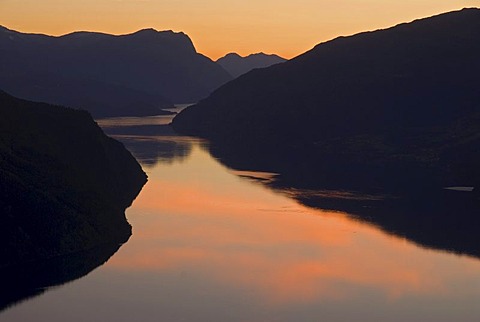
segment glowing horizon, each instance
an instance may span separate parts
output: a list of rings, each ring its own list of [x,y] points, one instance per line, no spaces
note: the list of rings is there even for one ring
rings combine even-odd
[[[21,32],[46,34],[56,36],[67,34],[76,31],[89,31],[113,34],[128,34],[144,28],[153,28],[160,31],[167,30],[186,33],[193,41],[197,51],[215,60],[233,51],[243,56],[257,52],[274,53],[286,58],[292,58],[310,49],[319,43],[344,35],[390,27],[396,24],[468,7],[479,7],[480,0],[434,0],[416,1],[344,0],[340,1],[312,0],[282,1],[265,0],[260,3],[249,1],[231,3],[219,0],[209,0],[199,3],[193,0],[164,1],[152,0],[87,0],[82,2],[62,0],[25,1],[4,0],[0,2],[0,25]]]

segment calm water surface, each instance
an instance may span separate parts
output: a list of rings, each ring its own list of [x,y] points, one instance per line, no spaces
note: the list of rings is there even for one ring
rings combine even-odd
[[[167,135],[157,136],[119,136],[136,153],[149,176],[149,181],[131,208],[127,209],[127,216],[134,229],[132,237],[107,263],[81,279],[50,289],[42,295],[20,303],[0,313],[0,321],[285,321],[480,321],[480,261],[476,258],[422,248],[407,240],[390,235],[372,225],[355,220],[345,213],[328,212],[305,207],[283,194],[271,190],[256,181],[272,179],[273,174],[249,172],[241,173],[229,170],[210,156],[202,146],[205,142],[192,138]],[[166,151],[152,151],[159,147]]]

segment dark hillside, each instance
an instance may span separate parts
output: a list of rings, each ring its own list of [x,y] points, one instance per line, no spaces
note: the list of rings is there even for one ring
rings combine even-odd
[[[210,138],[214,144],[260,156],[271,167],[288,172],[293,169],[292,177],[304,175],[317,184],[381,187],[385,185],[407,185],[412,181],[437,185],[471,185],[480,182],[477,166],[479,159],[480,68],[480,9],[466,9],[399,25],[389,29],[363,33],[348,37],[341,37],[319,45],[310,51],[285,63],[248,73],[223,86],[206,99],[186,109],[172,121],[176,131]],[[308,167],[300,166],[308,161],[313,165],[303,173],[299,173]],[[403,176],[391,177],[400,172]]]
[[[100,244],[125,242],[131,234],[131,228],[125,218],[124,211],[138,194],[146,180],[146,176],[136,161],[122,144],[106,136],[87,112],[20,100],[0,91],[0,245],[0,267],[15,263],[47,258],[91,248]]]

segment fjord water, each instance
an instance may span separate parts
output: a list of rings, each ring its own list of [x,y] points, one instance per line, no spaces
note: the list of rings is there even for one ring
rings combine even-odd
[[[155,125],[168,123],[162,118],[105,120],[102,125],[126,144],[142,164],[150,179],[126,215],[133,228],[133,236],[103,265],[84,277],[61,286],[51,288],[41,295],[19,303],[0,313],[0,321],[289,321],[478,321],[480,317],[480,260],[475,257],[424,248],[404,238],[389,234],[372,224],[361,221],[346,213],[308,208],[281,192],[272,190],[261,183],[275,178],[275,174],[231,171],[210,155],[204,141],[195,138],[176,136],[165,127],[159,132]]]

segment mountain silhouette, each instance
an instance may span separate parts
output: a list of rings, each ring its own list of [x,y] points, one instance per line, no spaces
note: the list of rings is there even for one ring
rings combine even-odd
[[[157,31],[153,29],[145,29],[131,34],[116,36],[107,34],[90,32],[76,32],[58,37],[35,34],[25,34],[2,27],[0,31],[0,87],[13,95],[27,99],[86,109],[96,117],[134,115],[139,116],[162,114],[161,108],[170,107],[172,103],[195,102],[204,97],[232,78],[225,70],[208,58],[196,52],[192,42],[186,34],[169,31]]]
[[[132,202],[146,182],[146,176],[137,162],[121,143],[106,136],[87,112],[17,99],[0,90],[0,268],[27,262],[42,260],[89,249],[108,243],[118,244],[127,241],[131,233],[131,228],[125,218],[124,211]]]
[[[235,53],[230,53],[220,58],[216,62],[220,65],[235,78],[257,68],[263,68],[268,67],[275,64],[281,63],[287,60],[277,55],[271,54],[258,53],[243,57]]]
[[[313,186],[337,187],[405,190],[447,186],[478,186],[480,182],[480,136],[480,41],[480,10],[472,8],[439,15],[386,29],[338,38],[318,45],[310,51],[284,63],[252,71],[224,85],[209,97],[186,109],[174,118],[173,125],[178,132],[206,137],[218,145],[224,145],[230,154],[246,153],[257,157],[270,170],[282,172],[293,180],[307,178]]]

